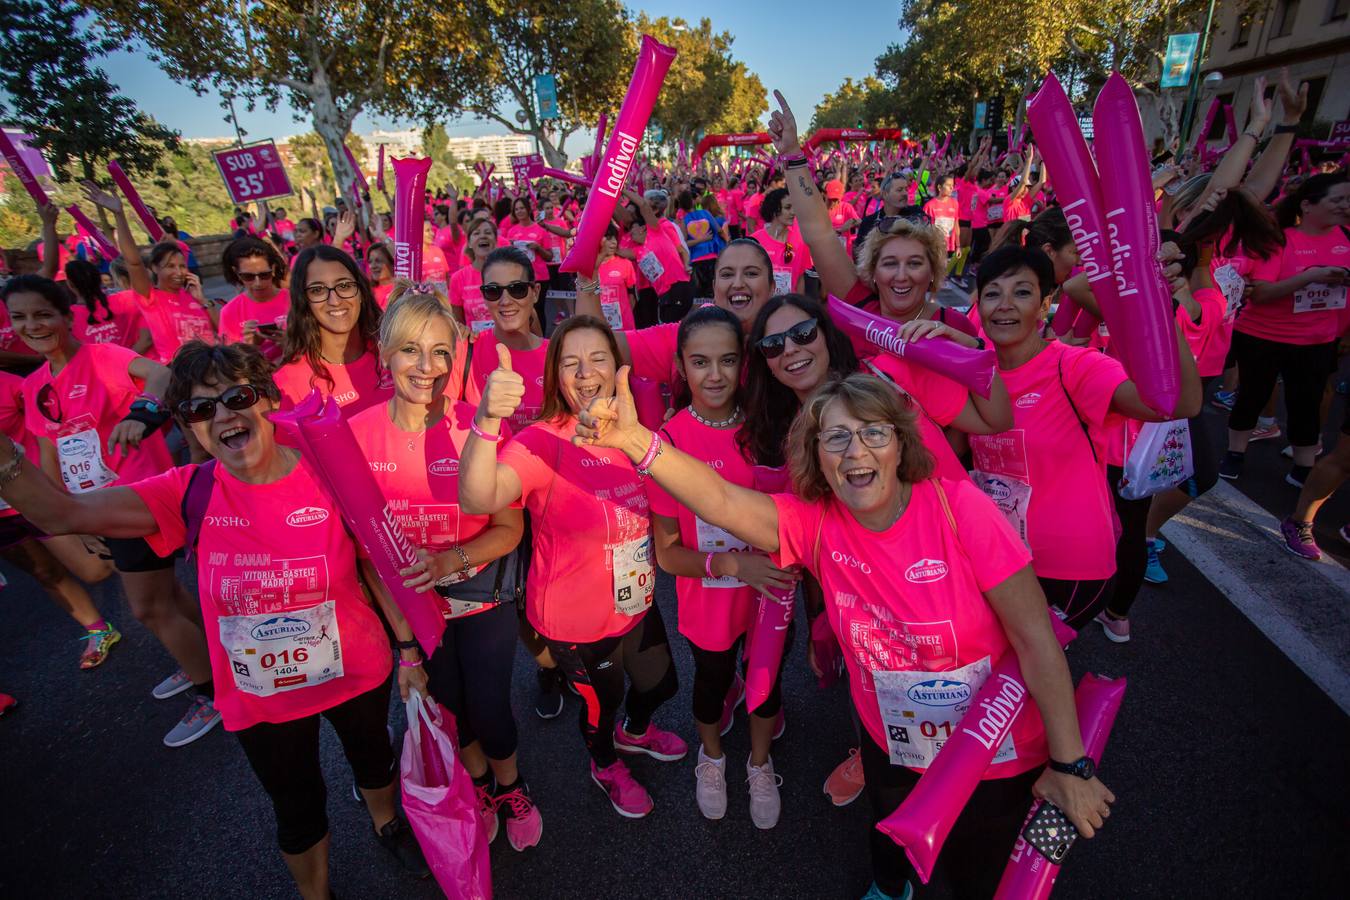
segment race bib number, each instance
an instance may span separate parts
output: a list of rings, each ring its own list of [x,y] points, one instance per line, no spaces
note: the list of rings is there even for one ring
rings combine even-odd
[[[775,294],[779,295],[793,292],[793,277],[790,269],[779,268],[775,267],[773,271],[773,275],[775,288]]]
[[[344,675],[340,640],[333,601],[325,601],[307,609],[254,615],[221,616],[218,621],[221,644],[229,660],[235,686],[244,693],[264,697],[321,684]]]
[[[649,253],[638,259],[638,268],[647,279],[654,284],[660,280],[665,271],[663,265],[654,253]]]
[[[1225,321],[1230,322],[1234,319],[1243,304],[1243,297],[1245,289],[1245,281],[1240,273],[1230,264],[1226,264],[1214,270],[1213,279],[1226,301]]]
[[[117,479],[117,474],[107,467],[102,455],[100,438],[96,430],[88,428],[55,439],[63,482],[70,493],[78,494],[103,488]]]
[[[647,535],[610,547],[612,567],[615,610],[621,615],[634,616],[644,611],[652,603],[655,580],[651,536]]]
[[[618,290],[612,285],[602,285],[601,290],[601,306],[604,317],[612,330],[618,331],[624,328],[620,296]]]
[[[698,549],[703,554],[714,552],[744,552],[750,549],[749,545],[735,537],[725,530],[704,521],[696,516],[695,520]],[[702,586],[706,588],[729,589],[744,587],[744,583],[729,575],[716,578],[702,578]]]
[[[990,221],[1002,221],[1004,213],[1002,203],[991,203],[988,208],[988,214],[987,216]]]
[[[477,335],[492,329],[494,325],[494,320],[490,319],[475,319],[471,324],[472,334]]]
[[[992,666],[987,657],[955,670],[938,672],[923,670],[871,671],[879,709],[886,733],[889,756],[891,764],[927,769],[971,707],[971,701],[989,675]],[[999,763],[1015,759],[1017,753],[1008,735],[1000,745],[992,762]]]
[[[950,236],[956,226],[956,220],[948,217],[939,217],[934,220],[934,225],[943,232],[944,235]]]
[[[1311,283],[1294,294],[1294,312],[1298,314],[1312,312],[1344,309],[1346,307],[1347,289],[1345,285],[1330,285],[1319,283]]]
[[[532,261],[535,259],[535,254],[531,247],[532,242],[528,240],[516,240],[512,242],[515,247],[525,253],[528,258]]]
[[[1029,503],[1033,488],[1030,484],[1011,477],[974,470],[971,476],[976,485],[991,498],[1024,543],[1029,546],[1027,526]]]

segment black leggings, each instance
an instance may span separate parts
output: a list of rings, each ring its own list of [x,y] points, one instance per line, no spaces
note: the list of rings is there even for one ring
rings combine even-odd
[[[977,898],[987,900],[994,894],[1012,848],[1033,799],[1031,789],[1042,769],[1036,768],[1013,777],[981,780],[957,819],[933,867],[934,876],[947,878],[955,898]],[[920,773],[890,763],[888,753],[864,732],[860,749],[872,824],[869,835],[874,880],[883,892],[900,897],[908,880],[918,887],[918,877],[902,849],[874,826],[897,809],[921,778]]]
[[[673,284],[668,291],[658,297],[658,318],[660,323],[677,323],[681,321],[691,308],[693,297],[692,283],[687,280]]]
[[[1326,381],[1336,367],[1336,342],[1317,345],[1297,345],[1268,340],[1235,331],[1232,340],[1232,348],[1239,372],[1239,389],[1229,420],[1229,429],[1236,431],[1249,431],[1256,426],[1260,412],[1271,396],[1278,377],[1283,379],[1285,404],[1287,412],[1287,436],[1294,447],[1314,446],[1321,436],[1320,406]]]
[[[459,746],[464,747],[480,740],[485,756],[495,760],[505,760],[516,752],[518,740],[516,724],[511,706],[511,680],[517,629],[516,603],[508,602],[486,611],[448,622],[440,644],[426,664],[429,693],[454,714],[458,721]]]
[[[1106,606],[1116,617],[1125,617],[1142,586],[1147,565],[1146,528],[1152,497],[1131,500],[1120,497],[1118,486],[1123,473],[1121,467],[1107,466],[1107,477],[1121,530],[1116,549],[1116,572],[1113,578]]]
[[[741,655],[741,641],[737,640],[730,648],[721,651],[705,650],[690,641],[689,645],[695,664],[692,705],[695,721],[707,725],[720,724],[725,700],[734,680]],[[783,657],[771,691],[766,699],[753,713],[757,718],[774,719],[781,709],[781,678],[786,659],[794,640],[796,625],[795,617],[788,629]]]
[[[992,241],[991,229],[987,226],[973,227],[971,231],[971,250],[969,258],[971,262],[978,262],[988,250]]]
[[[338,736],[359,789],[376,790],[390,786],[395,778],[394,757],[387,728],[392,676],[373,688],[321,713],[282,723],[258,723],[235,733],[255,773],[271,799],[276,819],[278,845],[283,853],[294,855],[307,851],[328,835],[329,825],[326,810],[327,795],[320,764],[320,715],[331,723]]]
[[[645,733],[657,708],[678,693],[678,683],[662,618],[658,607],[653,605],[636,625],[624,634],[589,643],[576,644],[547,639],[553,655],[584,701],[580,708],[579,722],[584,742],[597,768],[606,768],[617,760],[613,742],[615,721],[619,705],[624,705],[627,715],[625,728],[630,734],[639,735]],[[625,673],[630,684],[625,691]]]
[[[1037,577],[1049,605],[1065,614],[1065,622],[1072,628],[1079,630],[1093,619],[1100,610],[1110,592],[1111,578],[1100,580],[1066,580]]]

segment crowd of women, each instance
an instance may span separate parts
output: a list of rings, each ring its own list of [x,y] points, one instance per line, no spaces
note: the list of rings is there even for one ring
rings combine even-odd
[[[189,709],[164,742],[179,747],[221,724],[235,735],[275,811],[278,845],[303,897],[329,897],[327,797],[317,755],[321,717],[336,729],[377,837],[411,873],[427,868],[397,805],[389,707],[393,691],[428,693],[452,712],[489,841],[503,828],[516,851],[539,844],[544,820],[524,777],[510,692],[517,639],[538,664],[537,715],[556,717],[573,691],[591,779],[620,817],[648,816],[654,800],[624,758],[679,762],[696,739],[692,800],[709,820],[727,816],[729,784],[743,784],[753,825],[773,829],[782,806],[772,747],[784,734],[781,674],[749,717],[750,758],[729,765],[722,742],[746,693],[742,661],[759,605],[799,595],[808,628],[822,615],[842,655],[854,716],[853,750],[826,779],[825,792],[840,806],[866,792],[873,824],[895,811],[939,752],[952,713],[906,705],[904,688],[936,673],[976,688],[1005,650],[1015,651],[1032,700],[956,823],[938,865],[957,896],[990,897],[1034,794],[1058,806],[1085,837],[1102,827],[1114,798],[1083,751],[1068,668],[1049,615],[1128,641],[1131,608],[1143,581],[1165,582],[1158,528],[1221,477],[1234,479],[1282,389],[1299,499],[1283,530],[1291,552],[1316,560],[1310,520],[1350,467],[1350,431],[1314,466],[1345,314],[1350,194],[1343,172],[1291,172],[1288,153],[1307,95],[1282,78],[1272,137],[1272,103],[1258,90],[1242,137],[1211,170],[1185,159],[1159,166],[1155,180],[1183,379],[1176,410],[1150,409],[1101,328],[1057,337],[1048,320],[1061,300],[1101,313],[1035,146],[1003,155],[985,138],[967,156],[907,151],[894,159],[835,153],[813,168],[783,98],[768,127],[778,156],[769,167],[648,170],[615,213],[591,273],[559,273],[585,192],[551,187],[515,197],[488,183],[472,198],[428,194],[424,283],[394,281],[388,215],[363,226],[348,208],[292,223],[283,212],[240,216],[222,267],[240,293],[223,306],[207,297],[179,239],[139,249],[119,197],[88,184],[87,197],[113,217],[120,256],[101,271],[86,252],[63,253],[54,208],[43,209],[44,270],[4,284],[3,363],[28,374],[4,374],[0,483],[6,559],[27,572],[87,631],[80,666],[100,666],[120,637],[83,586],[117,574],[133,613],[178,663],[154,696],[193,691]],[[330,483],[269,419],[315,391],[339,404],[397,521],[419,553],[402,586],[434,596],[447,623],[440,645],[426,658],[401,610],[344,523]],[[829,295],[897,323],[904,338],[992,349],[997,364],[988,395],[847,336],[819,299]],[[1126,499],[1118,484],[1140,424],[1190,417],[1195,476],[1154,498]],[[907,897],[919,885],[903,852],[872,828],[873,898]],[[1228,452],[1207,446],[1200,407],[1222,380],[1213,402],[1231,406]],[[674,577],[677,646],[655,600],[657,566]],[[674,654],[693,657],[692,711],[668,708],[678,689]]]

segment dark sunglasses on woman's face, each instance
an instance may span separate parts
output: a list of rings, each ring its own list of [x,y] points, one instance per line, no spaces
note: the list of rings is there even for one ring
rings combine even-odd
[[[516,280],[505,285],[493,283],[486,283],[481,286],[481,293],[485,300],[495,303],[501,299],[503,292],[509,293],[513,299],[521,300],[527,297],[534,282]]]
[[[193,397],[179,402],[177,409],[179,415],[186,423],[196,423],[208,421],[214,418],[218,402],[233,411],[240,411],[256,405],[262,397],[261,392],[252,385],[245,384],[233,386],[216,397]]]
[[[273,276],[272,270],[254,273],[241,271],[237,272],[237,276],[240,282],[245,284],[255,282],[253,281],[271,280]]]
[[[766,359],[772,359],[780,356],[784,353],[786,340],[790,338],[797,346],[807,346],[815,340],[818,334],[818,322],[814,318],[800,322],[783,332],[766,335],[757,342],[757,346]]]

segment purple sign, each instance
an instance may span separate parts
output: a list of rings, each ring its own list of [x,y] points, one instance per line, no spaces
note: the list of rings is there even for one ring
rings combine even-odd
[[[213,155],[233,203],[240,204],[291,195],[293,191],[274,142],[270,140],[244,147],[214,151]]]

